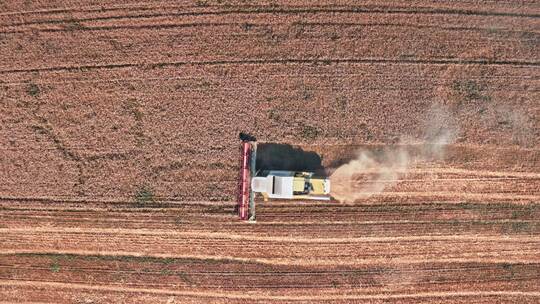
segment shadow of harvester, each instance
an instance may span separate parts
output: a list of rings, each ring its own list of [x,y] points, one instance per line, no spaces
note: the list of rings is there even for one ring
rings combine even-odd
[[[259,143],[257,146],[257,152],[256,165],[257,171],[274,170],[297,171],[315,172],[318,176],[326,176],[321,157],[316,152],[310,151],[305,151],[299,147],[294,147],[288,144],[268,143]]]

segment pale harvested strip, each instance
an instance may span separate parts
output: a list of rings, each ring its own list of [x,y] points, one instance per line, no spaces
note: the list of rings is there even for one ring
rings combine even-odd
[[[209,232],[183,232],[171,230],[147,229],[108,229],[86,228],[64,228],[60,229],[36,227],[37,228],[14,228],[10,229],[0,228],[0,234],[17,233],[27,233],[31,234],[40,233],[55,233],[108,234],[143,235],[170,236],[176,236],[188,238],[195,237],[238,240],[295,243],[316,243],[320,244],[329,243],[358,243],[381,242],[412,241],[496,241],[503,242],[507,241],[516,242],[540,242],[540,236],[493,236],[471,235],[421,236],[380,237],[335,238],[308,238],[286,237],[259,236],[249,235],[237,235],[229,233]]]

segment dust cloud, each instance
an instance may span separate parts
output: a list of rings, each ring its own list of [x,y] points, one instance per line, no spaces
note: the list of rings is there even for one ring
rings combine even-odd
[[[330,177],[331,183],[331,195],[336,199],[342,202],[349,203],[381,193],[387,188],[396,184],[407,172],[411,167],[420,162],[440,160],[444,157],[446,146],[454,142],[457,136],[458,128],[455,120],[446,107],[437,104],[431,108],[426,115],[426,119],[422,125],[424,136],[419,140],[403,136],[396,145],[379,149],[362,149],[357,152],[356,158],[336,169]]]

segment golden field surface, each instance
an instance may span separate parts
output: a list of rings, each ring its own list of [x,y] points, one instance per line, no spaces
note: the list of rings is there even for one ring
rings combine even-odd
[[[337,1],[124,1],[60,0],[24,2],[7,0],[0,5],[0,303],[540,303],[540,6],[537,1]],[[257,201],[257,223],[244,223],[234,214],[239,170],[239,131],[252,134],[260,141],[315,152],[328,174],[342,172],[345,164],[369,154],[370,170],[390,169],[390,178],[374,178],[373,172],[359,171],[331,187],[347,192],[347,201]],[[406,157],[396,165],[394,155]]]

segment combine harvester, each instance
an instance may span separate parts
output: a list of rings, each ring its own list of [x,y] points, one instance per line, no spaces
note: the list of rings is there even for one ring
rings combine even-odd
[[[238,203],[238,210],[240,218],[243,220],[255,221],[255,197],[256,193],[260,193],[266,202],[269,199],[291,199],[314,200],[330,200],[330,180],[322,177],[316,177],[314,172],[305,172],[274,170],[257,170],[256,166],[257,144],[253,138],[243,138],[241,149],[241,166]]]

